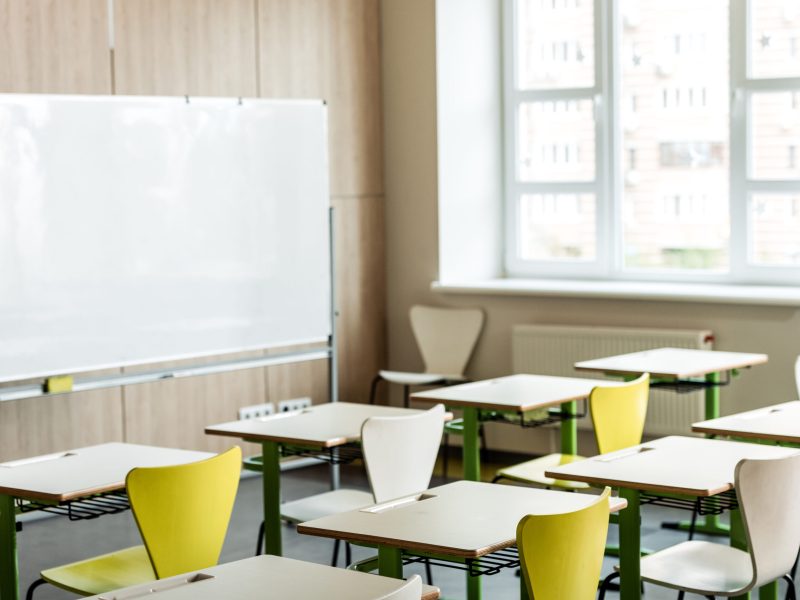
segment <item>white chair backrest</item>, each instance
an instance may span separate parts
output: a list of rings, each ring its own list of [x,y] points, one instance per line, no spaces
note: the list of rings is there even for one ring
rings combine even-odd
[[[798,399],[800,399],[800,357],[799,355],[795,363],[795,377],[796,385],[797,389]]]
[[[376,503],[419,493],[429,488],[432,475],[442,437],[445,411],[443,405],[437,405],[429,410],[407,416],[389,417],[373,417],[365,421],[362,427],[362,444],[365,463],[374,498]]]
[[[419,575],[413,575],[402,587],[391,593],[377,600],[420,600],[422,593],[422,581]]]
[[[413,332],[425,365],[425,372],[445,375],[462,376],[465,370],[483,326],[484,314],[481,309],[464,309],[435,307],[416,305],[410,308],[410,319]]]
[[[797,508],[797,502],[800,497],[800,452],[788,457],[777,459],[745,459],[739,462],[735,471],[735,483],[753,566],[754,579],[751,587],[757,587],[783,576],[791,570],[800,548],[800,512]]]

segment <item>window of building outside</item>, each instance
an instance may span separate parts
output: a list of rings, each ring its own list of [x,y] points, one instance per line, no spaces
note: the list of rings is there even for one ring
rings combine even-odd
[[[506,0],[505,41],[507,268],[508,275],[754,283],[800,283],[800,40],[800,0]]]

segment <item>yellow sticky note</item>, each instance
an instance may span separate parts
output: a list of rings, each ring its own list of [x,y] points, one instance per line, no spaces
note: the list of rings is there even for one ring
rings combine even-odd
[[[48,378],[45,383],[45,391],[49,393],[60,393],[73,391],[73,377],[68,375],[63,376],[56,376]]]

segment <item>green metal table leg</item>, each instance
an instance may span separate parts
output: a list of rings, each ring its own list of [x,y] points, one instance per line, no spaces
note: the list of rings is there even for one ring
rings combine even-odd
[[[263,469],[262,473],[265,531],[265,550],[266,554],[282,556],[282,539],[280,509],[280,456],[278,443],[265,440],[262,445]]]
[[[378,546],[378,570],[380,575],[399,579],[403,579],[402,553],[402,549],[382,546]]]
[[[708,383],[713,384],[705,389],[705,420],[715,419],[720,416],[720,391],[721,373],[715,372],[706,375],[705,379]],[[730,529],[726,524],[721,522],[718,515],[709,515],[707,516],[698,518],[695,529],[696,533],[701,533],[707,535],[713,535],[728,536],[730,533]],[[690,521],[681,521],[680,523],[664,524],[667,528],[677,529],[688,531],[690,527]]]
[[[577,415],[577,401],[571,401],[562,404],[561,409],[565,416],[569,414],[573,418],[568,418],[562,421],[560,425],[561,439],[561,454],[577,454],[577,420],[574,415]]]
[[[16,540],[16,514],[13,497],[0,494],[0,600],[19,600],[19,579]]]
[[[467,595],[467,600],[481,600],[482,595],[481,580],[481,576],[471,576],[468,571],[466,575]]]
[[[640,567],[641,524],[640,513],[640,495],[638,491],[622,488],[620,492],[620,497],[625,499],[629,505],[619,513],[620,563],[620,600],[641,600]]]
[[[479,432],[478,409],[473,407],[463,407],[463,414],[464,429],[463,444],[464,479],[468,481],[481,481],[480,466],[480,451]]]

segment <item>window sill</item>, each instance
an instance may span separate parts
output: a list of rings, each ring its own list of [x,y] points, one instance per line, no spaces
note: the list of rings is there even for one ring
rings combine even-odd
[[[691,302],[800,307],[800,286],[769,286],[643,282],[541,279],[492,279],[479,281],[457,281],[445,283],[436,281],[431,284],[432,291],[447,294],[568,297]]]

